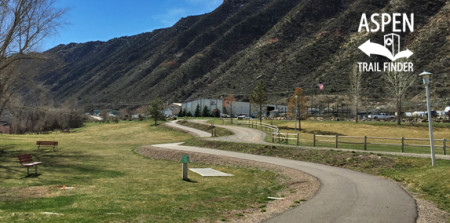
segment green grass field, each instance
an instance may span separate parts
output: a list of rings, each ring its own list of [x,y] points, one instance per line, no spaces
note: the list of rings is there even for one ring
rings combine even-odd
[[[138,146],[159,143],[176,142],[188,140],[191,136],[161,127],[152,126],[150,122],[123,122],[116,124],[89,124],[68,134],[58,133],[43,135],[0,135],[0,222],[20,222],[24,221],[39,222],[171,222],[214,221],[223,218],[223,213],[232,210],[240,210],[265,201],[264,198],[271,195],[281,188],[277,187],[279,176],[272,172],[247,168],[216,166],[209,166],[236,176],[228,178],[204,178],[192,173],[188,176],[194,183],[181,180],[181,166],[179,162],[156,160],[143,157],[135,152]],[[17,155],[31,152],[36,159],[44,163],[38,168],[39,176],[26,177],[26,169],[18,164]],[[60,142],[56,153],[49,148],[38,152],[34,150],[36,140],[55,140]],[[205,165],[192,163],[189,167],[200,167]],[[74,188],[70,190],[60,189],[63,185]]]

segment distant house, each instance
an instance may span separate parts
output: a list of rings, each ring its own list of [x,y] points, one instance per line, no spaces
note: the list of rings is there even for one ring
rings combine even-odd
[[[9,123],[5,121],[0,121],[0,133],[3,134],[10,134],[10,131],[11,127]]]
[[[168,117],[174,115],[178,115],[182,107],[182,104],[180,103],[173,103],[169,105],[168,105],[164,112],[164,115]]]

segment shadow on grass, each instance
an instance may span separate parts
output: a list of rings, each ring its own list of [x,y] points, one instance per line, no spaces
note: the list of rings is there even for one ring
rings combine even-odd
[[[189,183],[197,183],[199,182],[189,179],[185,179],[187,180],[182,180]]]
[[[40,173],[36,174],[32,173],[32,174],[27,175],[24,177],[22,178],[38,178],[41,174]]]
[[[13,146],[2,146],[0,154],[0,178],[5,179],[28,179],[39,178],[40,183],[45,184],[58,184],[64,182],[75,182],[81,180],[88,182],[91,180],[103,178],[113,178],[123,176],[123,172],[105,169],[109,165],[101,165],[102,162],[107,163],[104,157],[94,155],[81,152],[64,152],[66,153],[47,151],[41,151],[17,149]],[[26,168],[19,163],[18,156],[23,154],[32,154],[34,161],[42,162],[38,169],[39,173],[35,176],[33,168],[30,168],[30,175],[26,175]],[[47,176],[40,178],[42,174]]]

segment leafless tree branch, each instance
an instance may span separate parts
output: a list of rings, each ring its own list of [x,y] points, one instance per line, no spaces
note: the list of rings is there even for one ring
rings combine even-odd
[[[57,28],[61,25],[60,18],[65,13],[65,9],[55,9],[53,6],[54,0],[0,0],[0,116],[11,97],[17,92],[24,80],[28,80],[32,81],[31,77],[34,71],[25,72],[22,68],[18,73],[18,68],[24,60],[42,58],[32,53],[36,46],[45,38],[55,33]]]

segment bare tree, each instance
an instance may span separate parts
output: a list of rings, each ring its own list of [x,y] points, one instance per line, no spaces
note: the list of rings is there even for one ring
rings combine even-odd
[[[254,89],[252,94],[250,96],[250,102],[258,107],[259,110],[258,115],[260,122],[261,123],[262,123],[263,111],[264,104],[267,103],[267,90],[265,85],[263,81],[261,79],[256,85]]]
[[[388,90],[389,94],[393,96],[396,102],[397,120],[397,124],[400,125],[401,123],[402,105],[402,101],[404,98],[408,89],[412,86],[416,77],[416,76],[413,75],[405,72],[400,72],[390,71],[392,72],[387,72],[384,76],[385,82],[386,80],[386,89]]]
[[[301,118],[305,118],[304,117],[307,113],[306,105],[307,101],[307,100],[305,96],[302,92],[302,88],[296,88],[293,95],[289,98],[288,105],[288,113],[290,117],[294,117],[294,119],[298,120],[299,126],[299,130],[301,131],[302,130],[301,125]]]
[[[30,75],[25,73],[18,73],[17,71],[19,64],[26,60],[38,58],[36,54],[31,53],[41,41],[46,37],[55,33],[56,29],[60,24],[59,20],[66,10],[55,9],[53,6],[54,0],[0,0],[0,117],[6,105],[14,94],[21,87],[20,80],[24,80],[22,75]]]
[[[229,112],[231,119],[231,125],[233,122],[233,104],[236,100],[234,96],[232,95],[234,94],[230,94],[224,99],[223,104],[224,111],[228,105],[230,109],[230,114]]]
[[[355,64],[352,69],[352,71],[349,75],[350,83],[350,96],[352,100],[353,108],[356,119],[356,122],[359,122],[359,118],[358,116],[360,99],[361,93],[362,73],[357,70],[357,65]]]

